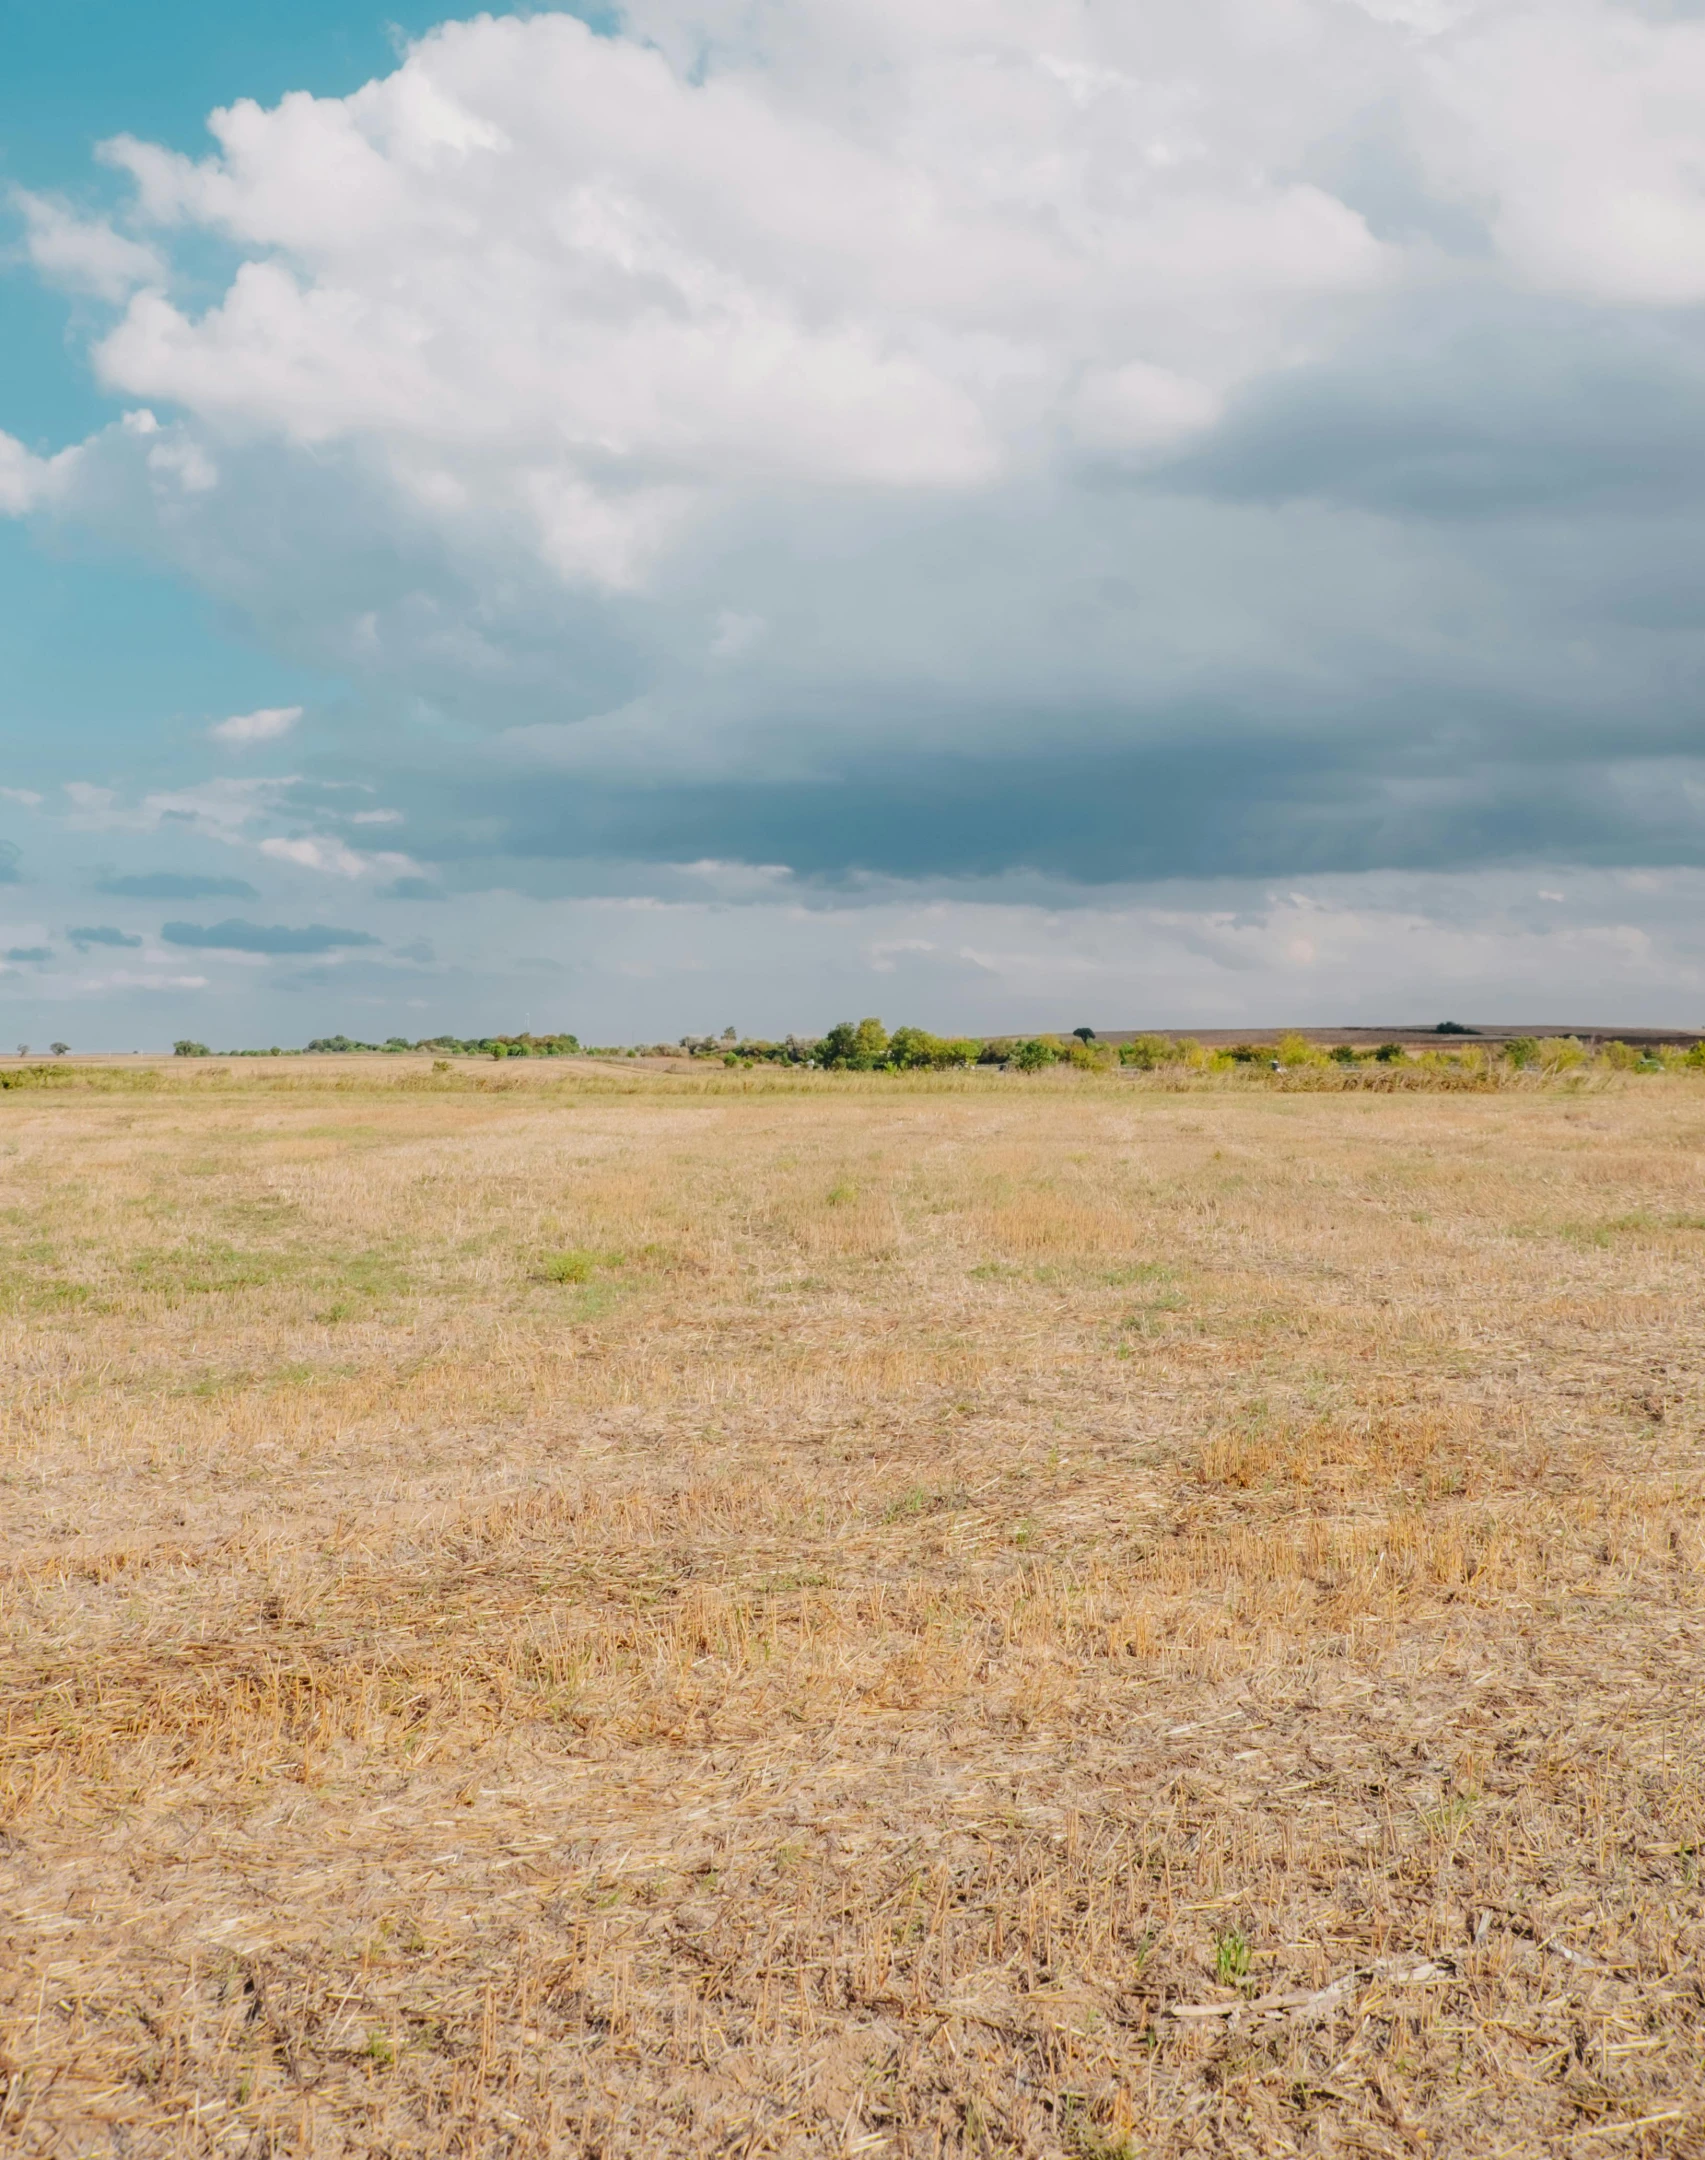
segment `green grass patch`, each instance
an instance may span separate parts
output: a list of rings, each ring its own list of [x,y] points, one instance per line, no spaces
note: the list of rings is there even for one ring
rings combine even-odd
[[[408,1271],[395,1253],[386,1250],[345,1253],[304,1251],[296,1247],[250,1248],[214,1240],[198,1240],[139,1253],[128,1264],[127,1272],[135,1285],[170,1305],[205,1296],[233,1295],[278,1286],[329,1294],[333,1302],[353,1307],[361,1301],[374,1302],[406,1294],[412,1286]]]

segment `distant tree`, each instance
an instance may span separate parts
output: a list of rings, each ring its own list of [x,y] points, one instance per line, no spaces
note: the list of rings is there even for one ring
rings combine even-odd
[[[1441,1035],[1473,1036],[1478,1034],[1480,1030],[1452,1021],[1443,1021],[1436,1025],[1434,1032]]]
[[[936,1061],[937,1039],[921,1028],[902,1025],[889,1037],[887,1045],[887,1062],[901,1069],[929,1069]]]
[[[727,1026],[722,1032],[722,1041],[731,1043],[738,1040],[738,1031],[732,1026]]]
[[[17,1045],[17,1054],[19,1058],[27,1058],[30,1054],[30,1046],[26,1043],[21,1043]]]
[[[1020,1043],[1013,1054],[1012,1061],[1021,1072],[1036,1072],[1058,1062],[1059,1050],[1045,1038],[1030,1038]]]
[[[51,1053],[56,1057],[62,1057],[69,1053],[70,1046],[62,1041],[55,1041],[50,1046]]]
[[[817,1046],[817,1063],[831,1069],[872,1071],[887,1063],[889,1048],[888,1037],[880,1018],[866,1018],[855,1024],[849,1021],[835,1024]]]
[[[206,1044],[188,1038],[175,1041],[173,1047],[173,1055],[181,1057],[204,1057],[212,1054]]]
[[[1096,1039],[1095,1032],[1092,1027],[1080,1026],[1072,1031],[1073,1035],[1080,1041],[1087,1044]]]

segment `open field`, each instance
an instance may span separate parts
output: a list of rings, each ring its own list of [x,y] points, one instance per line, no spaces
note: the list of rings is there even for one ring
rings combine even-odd
[[[412,1060],[128,1072],[0,1093],[0,2150],[9,2155],[634,2155],[1705,2154],[1704,1076],[1532,1074],[1480,1093],[1292,1088],[1276,1076],[646,1074],[574,1064],[436,1074]]]

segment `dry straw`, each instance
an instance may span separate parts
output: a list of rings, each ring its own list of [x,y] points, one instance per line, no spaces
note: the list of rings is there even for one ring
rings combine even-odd
[[[1699,1260],[1705,1255],[1705,1079],[1613,1073],[1383,1092],[1244,1075],[668,1076],[578,1066],[478,1076],[405,1061],[93,1076],[0,1096],[0,1587],[5,1633],[0,1773],[0,2150],[21,2155],[1699,2153],[1705,2149]]]

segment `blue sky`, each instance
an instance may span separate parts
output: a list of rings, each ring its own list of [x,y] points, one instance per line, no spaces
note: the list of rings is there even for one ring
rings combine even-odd
[[[1705,1017],[1701,746],[1705,19],[1681,0],[1167,0],[1138,11],[1103,0],[640,0],[587,22],[552,10],[443,21],[424,9],[0,4],[0,1039],[112,1047],[567,1025],[598,1041],[812,1028],[866,1010],[953,1028],[1511,1017],[1696,1023]]]

